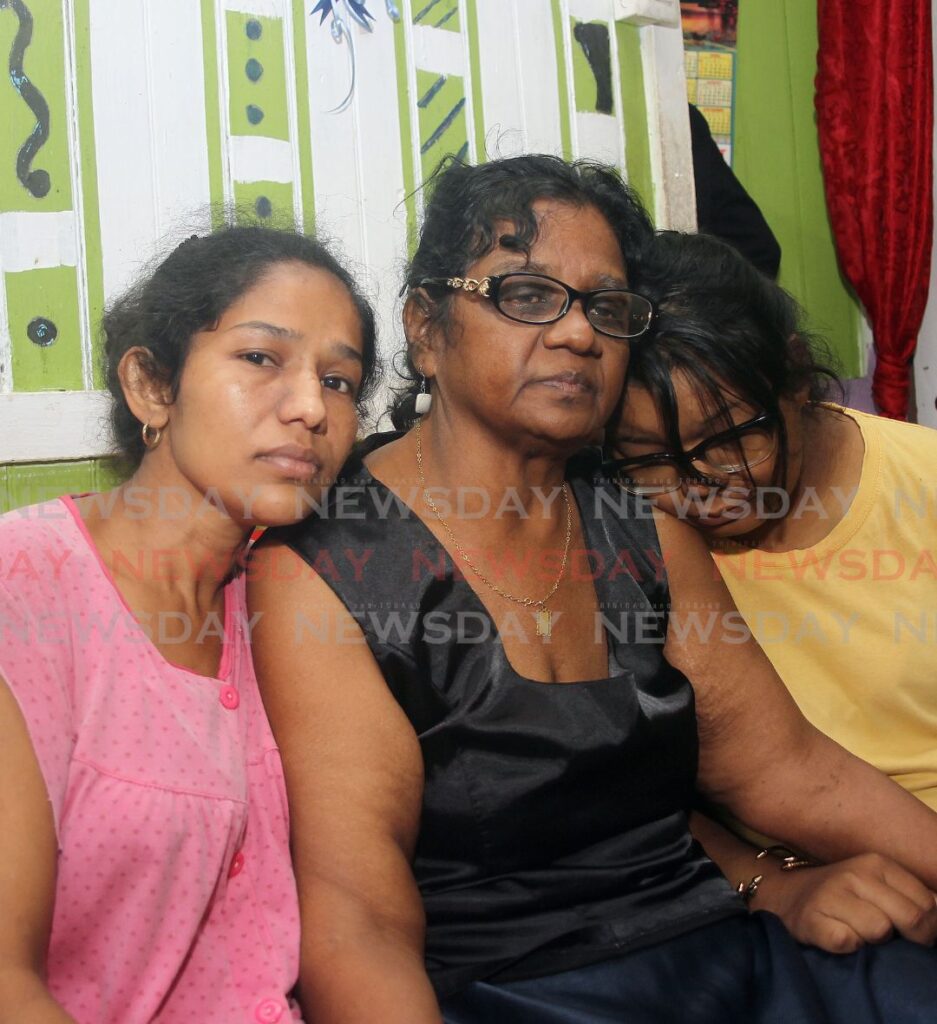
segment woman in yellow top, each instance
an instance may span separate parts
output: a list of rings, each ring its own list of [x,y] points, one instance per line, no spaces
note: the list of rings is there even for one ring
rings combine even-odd
[[[937,431],[873,416],[821,401],[837,385],[834,373],[818,362],[795,301],[727,246],[710,237],[666,232],[657,237],[634,284],[659,309],[652,339],[633,347],[626,396],[610,434],[614,459],[607,465],[623,485],[655,506],[688,521],[704,535],[742,617],[730,625],[740,637],[754,634],[809,721],[937,810],[937,689],[934,669],[937,634]],[[694,831],[732,880],[764,874],[751,905],[778,912],[797,936],[835,951],[847,950],[888,930],[875,908],[885,908],[890,897],[887,863],[856,863],[781,874],[778,860],[752,861],[752,849],[702,817]],[[716,626],[706,608],[684,613],[683,630],[704,636]]]

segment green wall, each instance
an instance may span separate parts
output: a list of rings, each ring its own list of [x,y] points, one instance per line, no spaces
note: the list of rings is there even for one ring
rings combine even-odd
[[[739,6],[737,86],[734,171],[761,208],[783,248],[780,281],[806,308],[810,326],[828,340],[846,378],[864,375],[858,337],[859,309],[838,270],[825,202],[814,112],[814,80],[816,72],[817,33],[816,0],[742,0]]]
[[[50,463],[21,464],[0,466],[0,513],[16,508],[48,500],[65,493],[76,494],[108,490],[121,482],[122,476],[111,459],[95,459]]]

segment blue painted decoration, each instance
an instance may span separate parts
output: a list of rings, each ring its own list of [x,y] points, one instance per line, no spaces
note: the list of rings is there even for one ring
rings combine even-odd
[[[246,22],[245,31],[248,38],[255,41],[261,37],[263,29],[262,23],[255,19],[251,19]]]
[[[264,111],[259,107],[254,104],[249,104],[246,109],[246,115],[250,124],[255,125],[259,124],[264,119]]]
[[[42,198],[49,193],[51,186],[50,174],[44,169],[31,170],[31,165],[39,150],[49,138],[50,111],[45,99],[23,70],[25,52],[32,41],[33,21],[32,15],[23,0],[0,0],[0,10],[11,9],[17,17],[19,23],[9,56],[9,75],[15,89],[36,117],[36,123],[32,131],[18,151],[16,163],[17,177],[34,198]]]
[[[262,77],[264,70],[263,66],[259,61],[254,58],[250,58],[245,65],[245,71],[246,75],[251,82],[257,82]]]
[[[55,341],[58,335],[58,328],[54,322],[44,317],[37,317],[30,321],[27,327],[27,338],[39,347],[47,347],[52,345]]]
[[[353,22],[369,32],[373,32],[372,22],[376,20],[367,7],[368,0],[319,0],[310,15],[320,14],[320,27],[331,15],[330,33],[336,44],[346,43],[348,49],[350,65],[350,83],[348,91],[342,101],[328,112],[333,113],[343,112],[349,105],[353,96],[356,82],[356,56],[353,38],[350,32],[349,22]],[[400,11],[395,0],[385,0],[386,14],[394,21],[400,21]]]
[[[255,204],[255,211],[258,216],[263,219],[269,218],[272,214],[273,210],[271,200],[267,197],[262,195],[257,197]]]

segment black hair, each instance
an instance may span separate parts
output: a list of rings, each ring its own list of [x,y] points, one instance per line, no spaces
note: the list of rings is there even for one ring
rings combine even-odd
[[[553,155],[524,155],[473,166],[451,156],[443,160],[427,183],[427,200],[418,246],[406,272],[404,291],[413,292],[424,278],[463,276],[469,265],[500,245],[528,254],[538,236],[539,224],[532,205],[539,200],[550,199],[581,207],[594,206],[609,223],[627,263],[654,234],[651,222],[639,199],[612,167],[585,160],[570,163]],[[392,419],[396,428],[405,429],[414,423],[413,402],[418,389],[418,375],[408,351],[403,354],[404,367],[397,370],[406,383],[393,404]],[[428,313],[437,323],[446,324],[452,302],[452,292],[436,289]],[[511,234],[496,233],[497,222],[506,222],[514,226]]]
[[[775,417],[779,431],[779,450],[774,483],[779,486],[786,478],[788,444],[779,400],[805,392],[809,401],[819,401],[842,387],[825,344],[806,330],[803,312],[795,300],[730,246],[711,236],[668,231],[659,233],[632,267],[631,286],[653,302],[656,314],[649,333],[632,344],[627,384],[636,384],[648,391],[660,414],[668,443],[676,450],[680,449],[679,413],[671,375],[678,371],[690,384],[702,407],[728,428],[732,426],[731,404],[734,398]]]
[[[166,384],[175,399],[193,335],[217,323],[226,310],[276,264],[297,262],[329,272],[346,287],[360,318],[363,348],[363,375],[357,401],[360,409],[375,385],[378,366],[374,312],[352,277],[322,242],[293,230],[249,225],[220,227],[203,237],[194,235],[182,243],[107,309],[102,320],[106,381],[112,397],[111,424],[117,454],[128,470],[136,469],[145,453],[140,424],[128,405],[117,373],[120,360],[128,350],[139,345],[148,352],[143,369],[155,380]]]

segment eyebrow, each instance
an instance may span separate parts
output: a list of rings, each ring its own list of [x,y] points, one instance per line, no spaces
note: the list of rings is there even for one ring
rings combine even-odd
[[[614,438],[614,443],[652,444],[657,445],[666,445],[666,441],[658,437],[637,434],[639,435],[620,435]]]
[[[498,275],[517,272],[528,272],[540,274],[559,280],[551,268],[532,260],[524,263],[520,267],[510,266],[497,270]],[[628,290],[629,286],[623,278],[615,275],[604,274],[596,276],[597,288],[612,288]],[[586,291],[595,289],[581,289]]]
[[[249,329],[270,335],[277,338],[295,341],[302,340],[303,334],[292,329],[262,321],[247,321],[232,326],[227,330]],[[330,344],[330,353],[338,358],[347,358],[363,364],[363,354],[352,346],[344,342],[335,340]]]
[[[714,410],[706,419],[702,421],[702,426],[707,427],[719,427],[719,432],[728,429],[732,429],[732,426],[726,426],[726,416],[731,417],[731,414],[740,408],[744,407],[746,403],[741,400],[736,400],[730,404],[723,410]]]
[[[248,329],[268,334],[278,338],[283,338],[291,340],[298,340],[302,337],[301,333],[279,325],[272,324],[268,322],[252,320],[233,325],[229,330]]]

